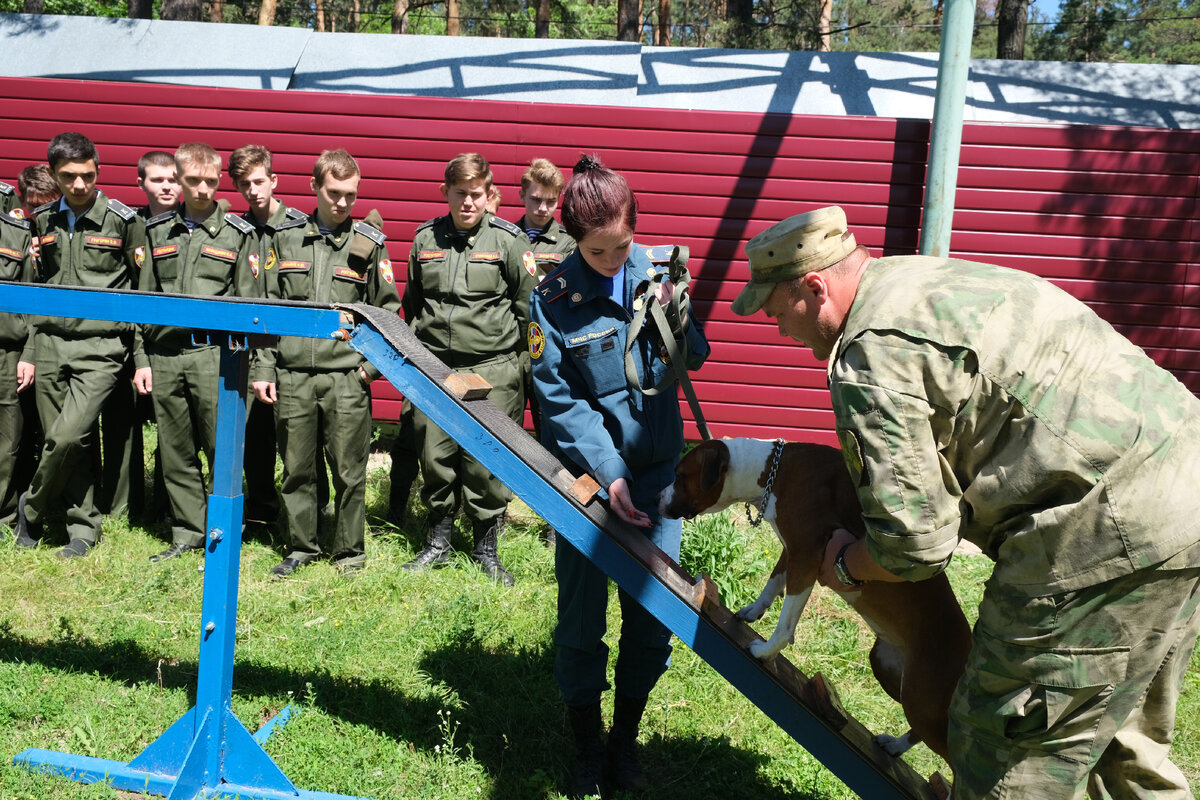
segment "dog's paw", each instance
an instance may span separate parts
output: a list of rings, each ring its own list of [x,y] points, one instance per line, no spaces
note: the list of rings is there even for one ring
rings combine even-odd
[[[766,660],[772,658],[781,652],[785,643],[781,642],[776,643],[770,640],[755,640],[749,644],[748,648],[751,655],[760,660]]]
[[[744,606],[735,613],[736,618],[745,622],[755,622],[761,619],[768,608],[757,602]]]
[[[893,757],[899,757],[909,750],[914,744],[911,740],[911,732],[899,737],[895,737],[885,734],[880,734],[873,737],[873,741],[887,753]]]

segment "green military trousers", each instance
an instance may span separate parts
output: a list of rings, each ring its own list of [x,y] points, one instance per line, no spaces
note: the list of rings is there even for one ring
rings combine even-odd
[[[424,479],[422,499],[429,511],[429,519],[434,522],[453,515],[457,506],[457,495],[461,490],[463,509],[472,523],[489,523],[504,513],[511,495],[507,488],[417,408],[414,414],[417,438],[422,450],[421,468]],[[504,355],[463,371],[478,374],[492,386],[488,399],[515,421],[520,421],[524,408],[523,380],[516,356]]]
[[[277,392],[276,415],[278,445],[283,464],[281,496],[290,548],[288,556],[306,564],[322,553],[317,533],[318,504],[317,475],[318,448],[322,448],[329,463],[335,496],[336,519],[333,538],[326,550],[339,567],[361,565],[365,560],[365,496],[366,468],[372,424],[369,391],[356,368],[349,371],[296,371],[279,368],[276,375]]]
[[[158,433],[158,446],[167,498],[172,518],[172,544],[197,547],[205,544],[208,484],[199,455],[202,450],[211,469],[215,447],[220,350],[215,345],[157,351],[152,350],[148,353],[152,371],[152,396]]]
[[[1192,798],[1186,778],[1169,759],[1176,705],[1200,624],[1200,547],[1162,564],[1098,586],[1047,597],[1027,597],[987,584],[967,668],[950,705],[949,745],[956,800],[980,798],[1084,798],[1151,798],[1183,800]]]
[[[15,349],[0,349],[0,524],[14,526],[16,519],[17,495],[13,481],[23,429],[23,415],[17,387],[17,365],[20,359],[21,351],[19,347]]]
[[[26,506],[27,519],[33,523],[41,523],[49,509],[62,508],[65,512],[69,538],[96,544],[101,530],[101,515],[94,503],[96,477],[91,457],[92,431],[105,401],[115,386],[126,359],[127,347],[123,336],[70,339],[46,333],[37,333],[36,382],[38,412],[45,429],[44,444],[38,467],[33,478]]]

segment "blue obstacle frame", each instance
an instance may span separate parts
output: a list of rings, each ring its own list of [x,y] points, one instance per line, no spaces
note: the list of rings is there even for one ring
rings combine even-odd
[[[538,474],[505,440],[513,432],[487,430],[468,404],[424,373],[389,340],[378,309],[148,294],[0,284],[0,310],[178,326],[181,320],[204,321],[202,328],[222,347],[213,494],[209,498],[196,705],[129,763],[38,749],[25,750],[13,763],[83,782],[107,781],[122,790],[165,795],[170,800],[236,797],[240,800],[329,799],[352,797],[297,789],[263,750],[262,743],[294,710],[289,706],[253,737],[231,711],[232,681],[242,520],[241,484],[249,337],[258,334],[343,339],[364,355],[400,391],[594,563],[860,796],[875,798],[936,798],[941,794],[904,764],[869,746],[870,733],[826,698],[824,711],[811,683],[782,657],[763,663],[747,653],[746,644],[757,635],[733,619],[703,582],[694,582],[662,552],[618,535],[573,497],[568,475]]]

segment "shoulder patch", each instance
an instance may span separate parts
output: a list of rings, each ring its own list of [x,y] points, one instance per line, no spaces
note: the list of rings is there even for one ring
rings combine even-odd
[[[108,203],[108,208],[127,222],[135,218],[137,215],[135,211],[117,199],[109,198]]]
[[[535,291],[542,297],[545,302],[551,302],[566,294],[567,284],[564,267],[560,266],[551,272],[537,284]]]
[[[355,233],[363,235],[378,245],[383,245],[386,240],[386,235],[380,230],[362,221],[355,221],[353,224],[353,229]]]
[[[31,227],[31,222],[23,217],[14,216],[10,213],[6,214],[0,214],[0,219],[4,222],[25,230],[29,230]]]
[[[37,215],[43,212],[50,211],[61,202],[56,199],[48,202],[34,209],[33,213]]]
[[[225,221],[245,235],[249,235],[255,233],[255,227],[241,216],[230,213],[226,213],[225,217]]]
[[[298,218],[285,220],[275,229],[277,232],[293,228],[302,227],[307,223],[308,217],[306,215]]]
[[[435,217],[417,226],[416,231],[418,232],[432,226],[444,218],[442,217]]]
[[[675,245],[659,245],[655,246],[647,246],[643,247],[643,251],[646,256],[651,262],[656,264],[669,263],[675,249]]]
[[[291,207],[287,207],[285,213],[286,218],[290,220],[293,219],[306,219],[307,215],[303,212]]]
[[[525,236],[524,232],[520,227],[513,223],[493,215],[489,222],[490,225],[504,230],[514,236]]]
[[[174,218],[176,211],[173,209],[149,218],[145,223],[147,227],[154,226],[170,220]]]
[[[0,195],[13,195],[15,191],[14,187],[4,182],[0,181]]]

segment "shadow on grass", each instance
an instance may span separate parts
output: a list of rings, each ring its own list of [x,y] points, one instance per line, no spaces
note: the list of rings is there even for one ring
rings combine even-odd
[[[550,797],[565,788],[574,749],[552,673],[553,652],[542,648],[500,652],[488,648],[470,631],[463,631],[423,658],[420,667],[435,682],[448,688],[461,702],[448,704],[441,696],[410,697],[379,681],[362,681],[317,670],[306,671],[249,663],[236,664],[234,692],[242,697],[285,696],[299,686],[310,686],[311,696],[298,698],[301,704],[352,724],[369,726],[384,735],[433,754],[435,747],[453,747],[460,757],[475,760],[493,781],[490,798]],[[645,800],[700,793],[716,797],[767,800],[798,797],[758,774],[770,755],[739,749],[721,737],[663,738],[656,734],[643,739],[642,760],[652,783]],[[15,663],[35,663],[57,670],[90,673],[131,686],[154,685],[187,691],[190,705],[195,701],[197,662],[172,662],[171,669],[160,672],[161,658],[130,639],[101,644],[76,633],[65,623],[54,638],[47,641],[31,640],[0,624],[0,660]]]

